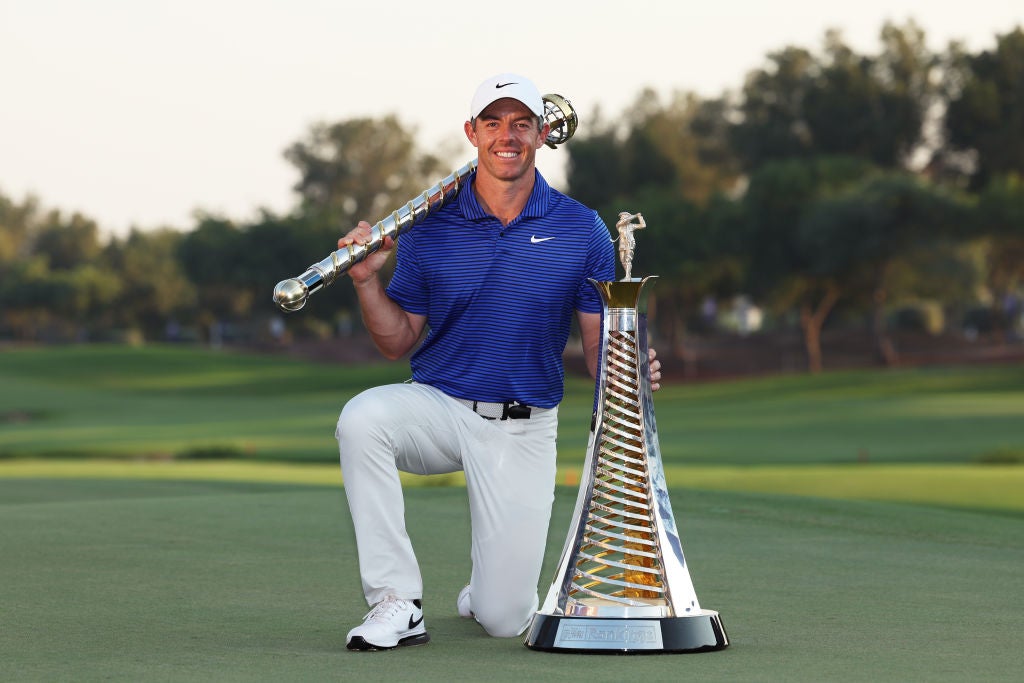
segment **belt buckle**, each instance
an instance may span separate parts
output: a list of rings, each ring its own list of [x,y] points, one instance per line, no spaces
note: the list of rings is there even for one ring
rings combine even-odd
[[[510,419],[514,420],[519,419],[529,419],[531,415],[531,407],[517,401],[503,404],[502,420],[506,419]]]
[[[508,420],[529,419],[533,410],[530,406],[517,401],[498,403],[490,403],[460,399],[474,412],[484,419],[501,421]],[[488,414],[484,412],[485,405],[489,411],[493,407],[495,414]],[[500,413],[496,410],[500,407]]]

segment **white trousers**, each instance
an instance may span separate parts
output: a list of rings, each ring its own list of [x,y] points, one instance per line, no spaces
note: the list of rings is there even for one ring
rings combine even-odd
[[[432,386],[412,383],[374,387],[349,400],[341,413],[336,430],[344,485],[355,530],[363,592],[370,605],[390,594],[409,600],[423,597],[422,577],[405,524],[404,500],[398,473],[437,474],[464,470],[471,518],[471,605],[476,619],[490,635],[510,637],[524,632],[538,606],[537,589],[553,499],[556,467],[557,409],[533,409],[530,420],[487,420]]]

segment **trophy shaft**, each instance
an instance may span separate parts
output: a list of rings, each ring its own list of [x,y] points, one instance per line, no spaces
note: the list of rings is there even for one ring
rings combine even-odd
[[[371,227],[371,239],[364,245],[352,244],[332,252],[328,257],[312,265],[298,277],[283,281],[276,286],[274,292],[274,301],[283,310],[290,312],[302,309],[309,295],[332,283],[352,267],[380,249],[386,237],[395,238],[406,232],[432,212],[437,210],[450,201],[477,167],[477,161],[473,159]]]
[[[669,500],[657,435],[649,371],[644,286],[654,278],[627,279],[615,282],[590,281],[602,297],[604,308],[597,412],[590,438],[578,498],[556,576],[524,642],[531,649],[560,652],[633,654],[663,652],[693,652],[722,649],[729,643],[717,612],[701,609],[687,568]],[[639,215],[623,214],[626,224]]]
[[[667,497],[654,416],[647,351],[645,287],[653,278],[637,280],[592,283],[604,300],[604,323],[599,382],[597,419],[588,449],[585,478],[577,504],[575,529],[570,532],[560,568],[561,586],[550,592],[543,608],[559,614],[613,617],[638,616],[670,617],[700,609],[685,563]]]

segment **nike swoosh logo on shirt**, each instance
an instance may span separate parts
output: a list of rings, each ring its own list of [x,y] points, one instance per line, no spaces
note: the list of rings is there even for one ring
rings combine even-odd
[[[532,235],[530,239],[531,243],[535,244],[543,242],[554,239],[554,236],[549,237],[539,238],[536,235]]]

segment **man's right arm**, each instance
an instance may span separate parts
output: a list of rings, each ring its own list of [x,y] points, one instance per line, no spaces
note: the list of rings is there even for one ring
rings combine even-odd
[[[389,257],[395,246],[393,238],[385,238],[381,248],[347,270],[357,294],[364,323],[378,349],[385,358],[393,360],[401,357],[411,350],[422,334],[427,317],[405,311],[387,295],[378,273]],[[340,249],[352,244],[367,244],[370,240],[370,225],[364,221],[337,242]]]

